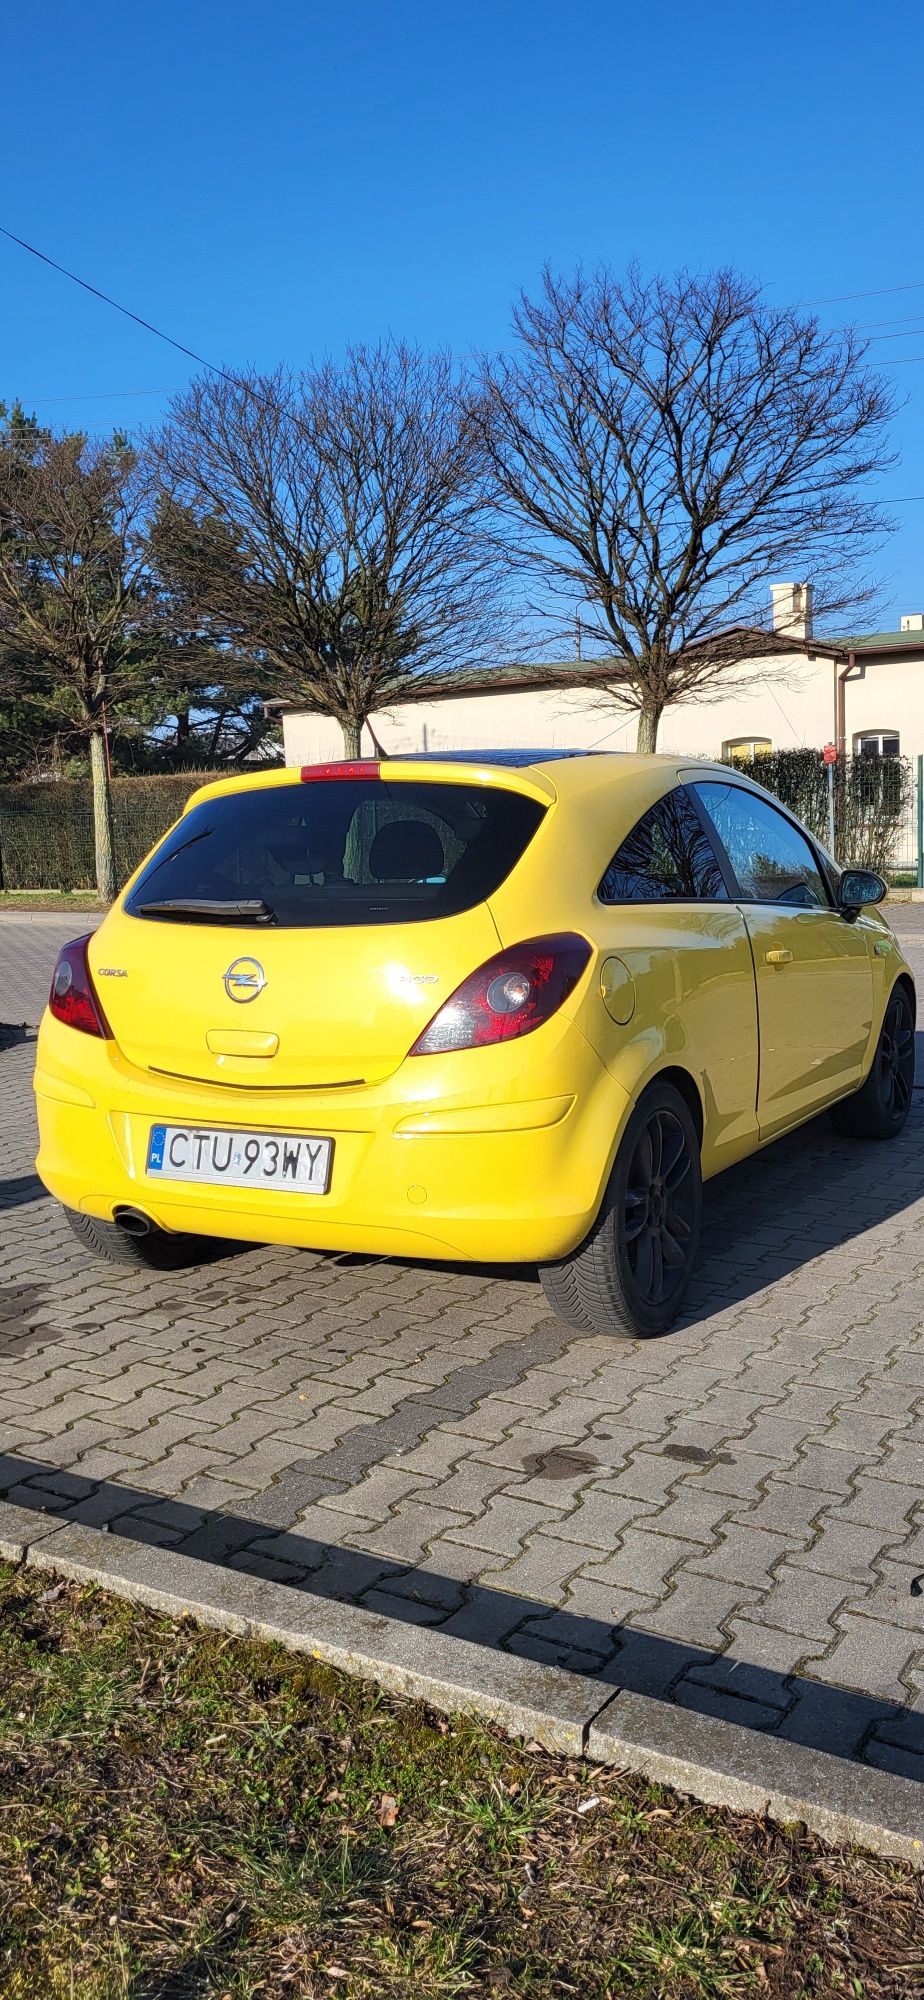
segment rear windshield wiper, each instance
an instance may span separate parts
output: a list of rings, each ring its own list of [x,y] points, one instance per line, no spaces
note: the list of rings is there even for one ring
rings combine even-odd
[[[190,921],[213,921],[240,924],[268,924],[276,922],[276,912],[261,899],[232,900],[201,898],[177,898],[142,902],[135,905],[137,913],[148,916],[170,916]]]

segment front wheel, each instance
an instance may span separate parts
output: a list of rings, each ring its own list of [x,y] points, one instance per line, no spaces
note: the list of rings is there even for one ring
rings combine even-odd
[[[642,1096],[629,1119],[597,1220],[582,1244],[571,1256],[539,1272],[547,1298],[557,1314],[576,1329],[627,1337],[646,1337],[666,1332],[681,1309],[696,1260],[701,1217],[702,1191],[700,1148],[694,1121],[683,1097],[672,1085],[655,1083]]]
[[[835,1130],[841,1135],[876,1140],[892,1139],[902,1131],[910,1108],[915,1069],[915,1020],[912,1002],[905,987],[897,986],[892,992],[886,1010],[879,1042],[868,1077],[859,1091],[832,1107],[829,1115]]]

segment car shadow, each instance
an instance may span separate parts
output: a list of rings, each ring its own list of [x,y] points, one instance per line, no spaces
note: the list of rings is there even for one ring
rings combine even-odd
[[[900,1137],[887,1143],[853,1140],[837,1135],[824,1114],[706,1184],[700,1255],[683,1314],[662,1340],[690,1329],[725,1307],[744,1302],[832,1250],[883,1224],[924,1199],[924,1030],[918,1032],[917,1078],[908,1123]],[[380,1259],[372,1253],[308,1253],[348,1270],[381,1264],[512,1285],[534,1295],[539,1281],[535,1266],[450,1260]],[[225,1262],[264,1246],[231,1239],[179,1238],[169,1240],[155,1266],[169,1274]],[[36,1174],[0,1179],[0,1211],[48,1198]]]
[[[759,1294],[829,1251],[858,1238],[924,1200],[924,1086],[916,1084],[911,1113],[903,1134],[888,1143],[847,1139],[836,1134],[824,1114],[705,1184],[701,1250],[684,1311],[674,1327],[659,1338],[667,1340],[725,1307]],[[540,1280],[535,1266],[390,1258],[394,1266],[496,1280],[535,1291]]]
[[[45,1188],[37,1175],[33,1173],[27,1173],[23,1175],[0,1179],[0,1209],[11,1208],[48,1198]]]
[[[662,1340],[689,1330],[724,1308],[758,1295],[828,1252],[861,1237],[924,1199],[924,1090],[918,1088],[905,1132],[887,1144],[846,1139],[836,1134],[823,1116],[706,1184],[700,1253],[684,1312]],[[348,1271],[378,1264],[512,1286],[533,1297],[540,1287],[535,1266],[455,1260],[380,1259],[368,1253],[306,1253]],[[165,1247],[161,1270],[174,1272],[229,1261],[262,1245],[227,1239],[175,1239]],[[40,1184],[30,1193],[23,1191],[8,1204],[40,1197]]]
[[[886,1143],[845,1138],[835,1133],[826,1117],[819,1118],[708,1183],[704,1191],[704,1213],[699,1262],[679,1327],[688,1327],[722,1307],[746,1300],[823,1256],[904,1213],[924,1198],[924,1093],[917,1087],[907,1125],[899,1137]]]
[[[15,1024],[0,1022],[0,1052],[35,1041],[36,1037],[36,1031],[25,1024]]]

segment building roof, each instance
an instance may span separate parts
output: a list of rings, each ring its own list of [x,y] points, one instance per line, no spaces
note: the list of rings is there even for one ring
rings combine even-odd
[[[470,695],[501,694],[507,692],[541,692],[566,687],[576,690],[608,682],[619,663],[618,657],[608,658],[510,662],[488,669],[460,670],[442,680],[429,680],[424,698],[428,703]],[[798,638],[762,628],[728,627],[722,632],[692,643],[690,653],[716,646],[721,639],[731,643],[738,658],[789,654],[830,659],[846,665],[850,654],[872,658],[893,654],[907,657],[919,654],[924,661],[924,630],[881,632],[841,638]],[[276,698],[263,703],[266,712],[280,714],[298,707],[295,701]],[[739,650],[744,639],[754,647],[750,655]],[[396,695],[395,705],[409,697]]]
[[[864,654],[920,652],[924,657],[924,630],[915,629],[906,631],[901,630],[859,635],[843,639],[840,643],[843,649]]]
[[[463,670],[433,687],[426,700],[451,699],[459,695],[502,693],[508,691],[537,692],[567,685],[576,689],[610,681],[621,662],[615,654],[611,657],[508,663],[466,674]],[[747,626],[730,626],[691,643],[686,652],[690,654],[717,652],[723,644],[730,648],[731,660],[786,654],[826,657],[847,662],[847,644],[839,640],[804,640],[786,634]]]

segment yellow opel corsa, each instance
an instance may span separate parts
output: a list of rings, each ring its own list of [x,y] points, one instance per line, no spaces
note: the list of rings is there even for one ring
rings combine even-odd
[[[680,1310],[698,1249],[702,1182],[829,1106],[839,1132],[880,1140],[900,1133],[909,1106],[914,1064],[915,985],[894,937],[874,905],[886,892],[877,875],[839,872],[806,831],[762,789],[725,767],[661,757],[527,752],[318,765],[224,780],[201,789],[94,933],[61,951],[37,1045],[38,1172],[86,1247],[117,1262],[194,1261],[195,1238],[227,1238],[396,1257],[536,1262],[555,1312],[576,1328],[638,1336],[663,1332]]]

